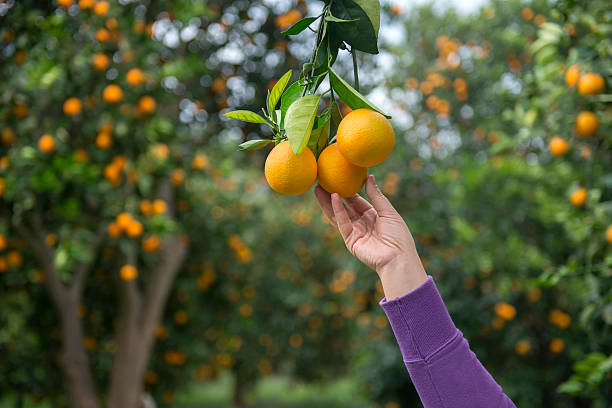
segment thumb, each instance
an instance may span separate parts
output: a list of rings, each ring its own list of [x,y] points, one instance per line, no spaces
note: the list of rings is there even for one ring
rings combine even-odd
[[[398,214],[388,199],[381,191],[377,184],[373,175],[369,175],[366,182],[366,194],[370,199],[374,208],[377,212],[379,216],[394,216]]]

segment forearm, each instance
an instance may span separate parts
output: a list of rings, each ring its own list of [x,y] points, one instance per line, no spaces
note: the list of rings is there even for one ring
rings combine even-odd
[[[438,292],[432,279],[428,278],[426,282],[407,294],[392,300],[382,299],[381,304],[390,321],[409,373],[423,403],[426,408],[444,408],[515,407],[499,386],[477,359],[459,330],[454,325]]]

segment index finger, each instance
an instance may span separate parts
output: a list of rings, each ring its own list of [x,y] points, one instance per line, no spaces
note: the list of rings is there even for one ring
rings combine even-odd
[[[331,223],[336,224],[336,220],[334,214],[331,201],[331,195],[321,187],[317,184],[314,190],[315,196],[325,216],[329,219]]]

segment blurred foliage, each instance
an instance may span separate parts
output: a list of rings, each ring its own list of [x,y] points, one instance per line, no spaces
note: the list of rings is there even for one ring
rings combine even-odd
[[[0,392],[66,405],[56,360],[61,338],[58,319],[44,288],[45,277],[27,242],[15,230],[34,212],[40,214],[63,281],[70,282],[78,262],[94,262],[79,312],[85,328],[85,344],[99,388],[107,387],[121,309],[119,305],[120,271],[128,255],[137,252],[138,285],[144,285],[159,259],[158,241],[176,233],[188,240],[190,249],[155,333],[157,341],[143,382],[161,406],[173,406],[174,393],[191,384],[208,381],[227,370],[237,379],[236,400],[263,375],[284,374],[303,380],[321,380],[346,373],[360,377],[364,395],[380,407],[415,406],[419,402],[378,302],[383,296],[374,274],[348,256],[337,234],[323,219],[310,193],[294,199],[272,193],[262,176],[264,152],[236,153],[236,143],[270,134],[264,126],[232,122],[219,115],[234,108],[255,110],[277,78],[309,57],[308,31],[290,40],[279,33],[305,15],[316,15],[317,2],[261,1],[113,3],[102,17],[80,2],[0,2],[0,128],[3,143],[0,147],[0,291]],[[396,148],[385,164],[371,170],[409,224],[428,272],[435,277],[454,320],[486,367],[518,406],[605,407],[612,403],[610,371],[612,309],[611,254],[605,231],[611,223],[610,88],[610,14],[605,1],[494,1],[472,16],[426,6],[405,11],[396,3],[385,8],[380,25],[395,34],[386,39],[381,29],[380,56],[362,56],[360,82],[373,101],[392,115],[397,137]],[[101,249],[94,253],[88,244],[101,227],[105,229],[125,210],[145,230],[135,238],[106,236]],[[582,73],[599,72],[606,80],[603,94],[585,96],[565,84],[565,71],[577,63]],[[583,110],[595,111],[600,123],[596,136],[581,139],[574,130],[576,115]],[[169,182],[174,192],[167,212],[153,215],[145,203],[157,200],[160,186]],[[567,140],[571,148],[561,158],[550,154],[548,144],[555,135]],[[123,101],[110,104],[103,95],[108,84],[121,86]],[[585,206],[574,207],[568,199],[579,185],[588,189]],[[67,116],[64,102],[76,96],[81,102],[81,113]],[[340,52],[337,70],[350,78],[350,55]],[[156,108],[153,115],[139,101],[144,96],[154,97]],[[42,134],[52,135],[55,148],[46,153]],[[139,68],[144,80],[128,80],[129,69]],[[112,146],[106,148],[100,133],[110,134]]]

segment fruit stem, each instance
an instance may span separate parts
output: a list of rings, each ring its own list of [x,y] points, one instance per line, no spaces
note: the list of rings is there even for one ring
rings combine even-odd
[[[356,51],[353,46],[352,48],[351,46],[351,51],[353,64],[354,78],[355,86],[355,90],[359,92],[359,82],[358,71],[357,60]]]

